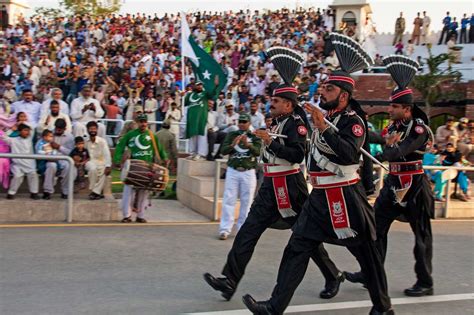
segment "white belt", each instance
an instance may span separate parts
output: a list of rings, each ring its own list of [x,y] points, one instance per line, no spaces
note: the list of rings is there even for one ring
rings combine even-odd
[[[311,184],[314,186],[323,186],[327,185],[345,183],[354,181],[359,179],[359,175],[357,173],[347,174],[343,175],[345,176],[331,175],[326,175],[322,176],[317,174],[322,172],[309,172]]]
[[[299,164],[287,165],[280,165],[264,164],[263,168],[265,173],[273,173],[284,172],[293,170],[300,169],[300,165]]]
[[[315,161],[317,166],[324,170],[326,170],[340,177],[342,177],[356,173],[359,168],[359,164],[345,165],[340,165],[330,161],[327,157],[321,154],[315,145],[313,145],[311,151],[313,158]]]

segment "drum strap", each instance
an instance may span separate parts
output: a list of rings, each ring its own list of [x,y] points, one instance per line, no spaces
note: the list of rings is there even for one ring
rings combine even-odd
[[[149,135],[150,135],[154,150],[155,154],[155,156],[159,164],[162,164],[162,161],[158,150],[157,143],[156,143],[154,135],[151,130],[148,129]]]

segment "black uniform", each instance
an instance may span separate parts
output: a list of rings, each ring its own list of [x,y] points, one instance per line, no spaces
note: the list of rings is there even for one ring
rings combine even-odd
[[[265,177],[250,210],[247,218],[237,234],[222,273],[232,284],[235,289],[243,275],[257,243],[260,237],[266,229],[276,224],[281,225],[282,218],[278,209],[272,178]],[[290,164],[303,162],[306,151],[306,135],[304,131],[306,127],[304,122],[300,116],[294,114],[290,114],[274,120],[274,129],[281,129],[280,133],[289,137],[285,139],[281,138],[274,139],[270,145],[265,147],[266,153],[263,158],[264,163],[273,163],[270,157],[287,160]],[[286,176],[286,180],[290,202],[294,211],[299,213],[308,196],[307,184],[303,175],[300,171],[296,174]],[[310,255],[321,270],[327,281],[334,281],[339,272],[335,265],[329,260],[328,255],[322,245],[314,248]],[[284,219],[284,223],[288,229],[296,220],[297,216]]]
[[[331,204],[332,210],[327,205],[335,199],[328,199],[333,190],[315,185],[297,221],[293,226],[293,234],[286,248],[281,262],[276,285],[271,298],[268,302],[276,314],[282,314],[290,302],[294,292],[303,278],[307,268],[308,262],[315,249],[320,247],[322,242],[326,242],[346,246],[355,255],[368,277],[368,289],[375,309],[379,311],[385,311],[391,308],[390,299],[387,294],[387,287],[386,278],[380,256],[376,249],[375,242],[375,222],[374,211],[368,203],[362,183],[358,181],[356,173],[360,158],[360,149],[364,142],[366,131],[363,120],[354,111],[346,110],[335,114],[328,118],[341,130],[336,133],[331,127],[322,132],[316,131],[311,144],[313,150],[315,145],[322,156],[326,157],[332,164],[344,167],[349,166],[354,170],[352,177],[356,178],[343,185],[336,186],[335,190],[341,192],[343,197],[338,200],[345,200],[344,206],[337,202],[337,209],[346,208],[352,232],[355,237],[343,236],[337,236],[331,212],[338,214],[335,204]],[[322,173],[323,169],[319,166],[325,163],[316,163],[313,152],[310,158],[310,174]]]
[[[428,179],[424,173],[411,175],[411,184],[403,199],[398,203],[394,191],[400,189],[402,178],[392,172],[386,178],[375,205],[377,236],[377,245],[384,261],[386,256],[387,246],[387,235],[392,222],[401,215],[407,219],[415,235],[415,242],[414,253],[416,262],[415,267],[417,278],[417,285],[427,288],[433,287],[432,272],[432,235],[430,218],[434,218],[434,199]],[[428,130],[421,119],[412,119],[407,121],[391,124],[388,129],[389,133],[397,132],[402,134],[401,142],[391,147],[385,147],[383,152],[376,157],[382,161],[387,161],[391,163],[421,161],[429,138]],[[411,170],[398,169],[400,172],[409,173],[422,168],[411,166]],[[409,181],[410,177],[403,180],[406,185]]]

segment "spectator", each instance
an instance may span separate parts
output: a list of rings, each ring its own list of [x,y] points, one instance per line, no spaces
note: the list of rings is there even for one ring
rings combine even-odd
[[[179,144],[180,135],[179,130],[180,132],[180,126],[179,124],[182,118],[181,112],[176,103],[177,102],[171,102],[171,107],[166,114],[165,119],[169,121],[170,126],[169,130],[175,137],[177,147]]]
[[[409,57],[411,57],[413,55],[414,51],[415,48],[413,43],[412,40],[408,40],[408,43],[406,51],[406,55]]]
[[[215,155],[213,155],[214,149],[215,144],[222,144],[223,141],[226,135],[226,133],[220,130],[217,124],[219,119],[220,114],[216,111],[213,110],[214,106],[214,102],[212,100],[208,100],[208,118],[206,127],[207,129],[208,149],[208,153],[205,160],[212,161],[218,158],[223,158],[220,154],[220,146]],[[231,106],[233,105],[228,105]]]
[[[443,27],[438,43],[440,46],[443,41],[444,36],[445,38],[444,44],[446,44],[448,41],[450,37],[450,33],[451,21],[450,12],[447,12],[445,17],[442,22],[443,23]]]
[[[258,107],[256,102],[252,102],[250,106],[251,127],[251,130],[257,130],[263,128],[265,125],[264,119],[265,119],[263,114],[262,113],[258,111]]]
[[[4,189],[8,189],[8,188],[10,184],[10,159],[6,158],[0,158],[0,182],[2,186]],[[4,142],[3,138],[5,135],[4,131],[0,129],[0,153],[10,153],[10,148],[9,144],[5,141]]]
[[[418,45],[420,44],[420,40],[421,30],[423,24],[423,20],[420,16],[420,12],[418,12],[416,17],[413,23],[414,25],[414,26],[412,34],[411,41],[414,44],[416,40],[416,45]]]
[[[101,106],[98,100],[92,98],[92,89],[90,85],[84,85],[81,91],[81,96],[73,100],[71,104],[71,117],[73,120],[73,130],[74,136],[87,136],[86,131],[86,125],[90,122],[95,122],[104,116],[104,111]],[[99,122],[98,127],[98,133],[103,139],[105,136],[105,126]]]
[[[459,138],[456,128],[454,126],[454,120],[452,117],[448,117],[445,125],[443,125],[437,128],[435,137],[437,145],[440,150],[444,150],[448,142],[449,143],[457,143],[457,142]]]
[[[109,102],[106,106],[105,104],[104,106],[106,110],[106,118],[115,120],[118,119],[122,112],[116,101],[116,97],[111,97],[109,98]],[[107,126],[106,130],[106,134],[109,135],[114,135],[116,134],[117,122],[115,121],[107,121],[106,126]],[[115,145],[115,140],[114,143]]]
[[[401,40],[395,45],[396,50],[395,53],[396,54],[401,54],[401,55],[403,54],[403,50],[404,46]]]
[[[11,105],[11,113],[16,113],[23,112],[26,114],[28,121],[27,121],[30,128],[35,128],[37,125],[40,118],[41,104],[37,102],[33,101],[33,93],[30,89],[25,89],[22,93],[22,100],[16,102]]]
[[[426,14],[426,11],[423,11],[423,19],[421,38],[422,36],[422,45],[425,45],[429,43],[430,27],[431,21],[430,17]]]
[[[471,19],[467,18],[467,14],[464,14],[462,19],[461,20],[461,33],[459,39],[459,43],[461,44],[465,43],[464,44],[468,43],[467,38],[467,27],[470,22],[470,20]]]
[[[161,110],[157,116],[158,106],[158,102],[153,96],[153,92],[154,91],[150,90],[147,93],[147,97],[144,103],[144,111],[147,115],[149,123],[150,122],[157,120],[158,121],[162,121],[164,116],[161,116]],[[157,128],[155,124],[150,124],[150,130],[154,133],[155,133]]]
[[[167,156],[170,162],[169,166],[171,173],[176,174],[177,166],[177,148],[175,136],[174,134],[170,132],[170,120],[164,120],[161,128],[156,134],[158,141],[161,145]]]
[[[16,158],[12,160],[11,171],[13,176],[9,188],[7,195],[7,199],[14,199],[18,189],[23,181],[24,176],[27,176],[30,194],[30,198],[36,200],[41,199],[38,195],[39,185],[35,159],[26,159]],[[1,139],[9,145],[11,149],[11,153],[22,154],[34,154],[32,139],[33,135],[30,126],[25,124],[21,124],[18,126],[19,136],[14,138],[3,135]]]
[[[40,117],[46,117],[49,113],[50,107],[51,101],[55,101],[59,104],[60,112],[69,118],[69,105],[65,102],[62,100],[63,96],[63,92],[59,88],[55,88],[51,90],[51,98],[49,98],[42,103]]]
[[[40,119],[37,128],[37,132],[41,133],[45,130],[53,131],[55,128],[55,122],[59,119],[64,120],[66,124],[66,131],[71,134],[72,130],[72,125],[70,120],[69,115],[60,112],[60,105],[57,100],[52,99],[50,103],[50,107],[48,111],[45,111],[43,115]]]
[[[236,131],[238,129],[237,125],[239,114],[238,114],[234,112],[234,108],[231,104],[227,104],[225,108],[226,112],[219,115],[218,124],[218,126],[219,130],[225,132],[223,133],[228,133],[232,131]]]
[[[462,117],[464,118],[459,119],[459,122],[456,128],[456,129],[458,136],[457,148],[461,153],[461,154],[467,158],[468,158],[470,154],[473,150],[474,145],[472,142],[472,130],[468,127],[469,121],[466,117]]]
[[[396,19],[395,28],[395,33],[392,45],[395,46],[396,43],[404,41],[403,40],[403,34],[405,30],[405,20],[403,16],[403,12],[400,12],[400,16]]]
[[[74,138],[74,149],[70,153],[71,158],[73,158],[77,176],[76,177],[75,181],[78,187],[78,190],[84,189],[86,187],[85,170],[85,166],[90,159],[89,153],[85,146],[84,138],[80,137]]]
[[[454,143],[447,143],[445,151],[441,153],[442,159],[442,166],[462,166],[463,161],[463,157],[459,150],[455,147]],[[470,198],[467,193],[469,181],[465,173],[466,172],[459,171],[455,179],[454,179],[456,183],[455,187],[455,191],[453,193],[450,197],[454,199],[458,199],[462,201],[467,202]],[[461,191],[457,193],[457,186],[459,185]]]
[[[110,150],[105,139],[98,136],[98,124],[94,121],[87,122],[87,131],[89,138],[86,142],[85,147],[88,151],[91,159],[86,163],[85,168],[89,177],[89,188],[91,191],[89,195],[89,200],[97,200],[103,198],[102,192],[106,181],[106,177],[110,175],[111,171],[111,159]]]

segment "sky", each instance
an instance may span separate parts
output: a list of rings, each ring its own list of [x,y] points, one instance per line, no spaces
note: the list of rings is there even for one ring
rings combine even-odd
[[[219,0],[124,0],[120,13],[146,13],[152,15],[157,12],[160,15],[166,13],[174,13],[180,11],[189,12],[209,10],[215,11],[257,9],[275,9],[285,7],[293,9],[298,6],[309,7],[311,6],[325,8],[334,1],[330,0]],[[372,18],[379,33],[393,32],[395,20],[398,16],[400,11],[403,11],[406,19],[407,31],[411,31],[411,23],[416,16],[416,12],[427,11],[428,16],[432,18],[432,30],[436,31],[442,28],[441,22],[445,15],[446,11],[450,11],[452,16],[457,17],[459,22],[465,12],[469,17],[474,11],[474,1],[468,0],[396,0],[374,0],[369,2],[373,12]],[[29,0],[28,2],[31,8],[43,6],[48,7],[58,7],[60,1],[56,0]]]

